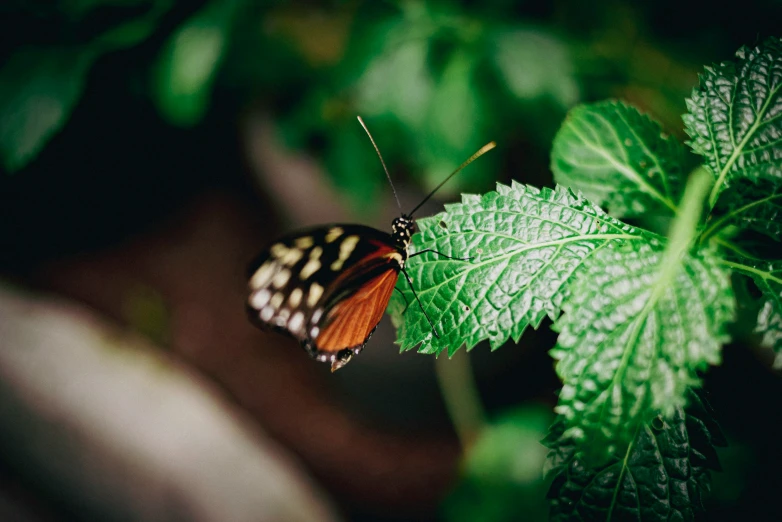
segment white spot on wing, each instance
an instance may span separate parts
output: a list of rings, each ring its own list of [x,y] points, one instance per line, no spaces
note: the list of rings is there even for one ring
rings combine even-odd
[[[254,273],[249,282],[251,288],[255,289],[259,289],[267,285],[271,278],[277,265],[272,261],[267,261]]]
[[[271,298],[269,306],[273,308],[275,310],[279,309],[284,300],[284,296],[282,293],[278,292],[279,293],[275,293],[273,297]]]
[[[285,265],[292,265],[298,262],[303,256],[302,250],[294,247],[290,248],[281,243],[278,243],[273,245],[270,249],[271,254],[281,263]]]
[[[288,328],[291,332],[298,333],[303,325],[304,319],[304,315],[300,310],[293,314],[293,315],[288,323]]]
[[[288,251],[288,247],[280,243],[278,243],[273,245],[270,249],[271,254],[275,257],[279,258],[283,257]]]
[[[307,301],[308,307],[314,307],[318,302],[323,294],[324,288],[320,285],[314,282],[310,287],[308,296]]]
[[[300,250],[295,248],[291,248],[279,259],[282,263],[290,266],[295,265],[303,256],[303,252]]]
[[[339,256],[331,265],[331,270],[337,271],[341,269],[344,263],[350,256],[359,240],[359,236],[353,235],[345,238],[340,245]]]
[[[276,324],[281,327],[285,327],[287,322],[290,315],[290,310],[286,309],[281,309],[278,313],[277,317],[275,319]]]
[[[316,323],[320,320],[323,310],[321,309],[317,309],[313,314],[311,320],[312,323]]]
[[[261,311],[260,316],[261,320],[265,321],[269,321],[274,314],[275,309],[270,306],[267,306]]]
[[[289,280],[291,275],[289,270],[283,268],[274,276],[273,281],[273,285],[277,288],[282,288]]]
[[[271,292],[266,289],[262,289],[252,293],[249,299],[249,304],[254,308],[259,310],[263,308],[269,300],[271,296]]]
[[[292,308],[298,308],[301,302],[303,295],[303,291],[299,288],[295,288],[291,293],[289,297],[289,303]]]
[[[344,233],[343,229],[339,227],[333,227],[333,228],[329,230],[325,237],[325,242],[330,243],[337,239],[339,237]]]
[[[309,260],[305,265],[300,272],[300,278],[304,280],[308,279],[309,277],[320,269],[321,265],[319,259],[323,251],[322,247],[314,247],[310,253]]]
[[[306,249],[312,247],[313,243],[313,238],[310,236],[303,236],[295,240],[295,246],[301,249]]]
[[[320,269],[321,264],[318,260],[314,260],[310,259],[305,265],[300,272],[300,278],[304,280],[308,279],[309,277]]]

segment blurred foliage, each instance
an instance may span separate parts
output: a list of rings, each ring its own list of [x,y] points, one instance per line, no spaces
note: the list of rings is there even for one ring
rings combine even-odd
[[[225,52],[237,4],[236,0],[210,2],[180,26],[169,39],[161,53],[157,66],[153,96],[162,115],[171,123],[187,126],[197,123],[203,116],[208,107],[212,83]]]
[[[587,8],[577,2],[517,3],[504,1],[451,3],[414,0],[393,2],[334,1],[323,3],[251,2],[247,0],[180,2],[173,0],[62,0],[58,2],[12,2],[3,6],[5,34],[12,35],[1,47],[4,64],[0,70],[0,150],[5,171],[17,171],[32,161],[49,139],[65,125],[83,93],[93,64],[101,57],[151,41],[145,86],[131,85],[128,89],[150,99],[165,122],[179,126],[196,126],[209,110],[214,88],[219,87],[248,102],[260,99],[291,148],[308,148],[323,159],[333,182],[363,211],[371,208],[386,184],[372,152],[355,120],[356,113],[366,117],[389,164],[420,173],[421,188],[429,188],[483,143],[493,138],[508,149],[522,143],[532,165],[544,165],[547,148],[567,109],[579,102],[618,96],[657,116],[667,128],[677,128],[683,99],[701,62],[720,53],[714,46],[733,50],[736,41],[748,41],[740,23],[721,31],[713,24],[728,15],[710,12],[691,23],[685,13],[699,10],[699,4],[683,5],[664,2],[652,8],[611,1]],[[446,187],[443,194],[491,189],[502,155],[484,158]],[[668,8],[675,5],[687,27],[664,17]],[[775,10],[775,3],[757,1],[755,13]],[[743,29],[757,35],[762,26]]]
[[[524,519],[530,522],[548,520],[548,514],[543,469],[548,451],[541,443],[553,418],[550,408],[542,406],[525,406],[501,415],[497,419],[486,426],[464,459],[460,481],[443,504],[442,512],[445,519],[451,522],[465,522],[478,520],[507,521],[517,520],[520,514],[524,513]]]
[[[132,0],[120,1],[62,0],[57,11],[47,4],[23,3],[4,6],[6,23],[14,23],[14,16],[25,17],[31,24],[54,25],[58,30],[53,33],[61,37],[54,41],[36,41],[36,32],[24,33],[22,41],[6,41],[2,51],[5,62],[0,71],[0,153],[4,167],[9,171],[18,170],[31,161],[51,136],[67,122],[84,89],[89,69],[97,58],[104,54],[138,44],[150,36],[161,16],[171,5],[170,0]],[[106,22],[94,25],[92,15],[97,9],[109,7],[122,11],[121,16],[105,16]],[[4,35],[15,34],[15,30],[4,30]]]

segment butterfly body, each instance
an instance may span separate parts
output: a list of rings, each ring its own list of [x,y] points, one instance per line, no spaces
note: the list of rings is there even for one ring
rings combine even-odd
[[[391,234],[366,226],[354,224],[337,224],[306,229],[281,238],[264,250],[253,265],[249,282],[248,311],[252,319],[262,327],[274,329],[297,340],[314,359],[332,364],[332,371],[342,367],[363,349],[383,315],[397,281],[399,272],[404,269],[414,225],[412,218],[403,215],[393,221]]]

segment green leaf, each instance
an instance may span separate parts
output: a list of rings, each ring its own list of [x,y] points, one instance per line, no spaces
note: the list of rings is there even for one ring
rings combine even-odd
[[[385,24],[379,24],[378,30],[383,32],[384,44],[367,66],[366,71],[357,83],[357,105],[362,114],[370,117],[385,114],[392,114],[406,126],[416,130],[421,129],[425,121],[434,86],[434,81],[430,74],[427,59],[430,41],[426,38],[405,38],[405,34],[416,24],[416,20],[409,20],[405,24],[403,19],[395,20]],[[366,41],[361,44],[369,45]]]
[[[367,146],[368,140],[362,129],[353,118],[346,122],[336,122],[330,130],[329,140],[329,146],[326,152],[325,164],[334,184],[350,201],[357,212],[364,213],[371,212],[376,209],[378,195],[387,183],[374,150],[371,146]]]
[[[389,312],[398,328],[398,343],[404,351],[420,345],[421,353],[438,353],[446,349],[451,355],[464,344],[469,349],[486,338],[495,349],[510,338],[517,342],[528,325],[537,328],[544,317],[557,318],[570,283],[589,257],[612,242],[628,241],[644,244],[655,237],[611,218],[598,207],[563,187],[539,189],[514,182],[511,186],[497,185],[497,191],[480,196],[464,195],[460,204],[447,205],[444,213],[417,221],[420,232],[413,237],[412,250],[434,249],[447,256],[472,259],[467,261],[451,260],[430,252],[409,259],[407,269],[422,303],[437,330],[439,337],[434,336],[428,321],[419,308],[404,278],[397,285],[407,302],[414,303],[403,313],[406,301],[394,294]]]
[[[166,44],[159,58],[154,93],[154,99],[162,115],[173,124],[181,126],[192,126],[199,122],[208,108],[212,84],[225,53],[234,12],[237,1],[221,1],[217,0],[208,4],[179,27]]]
[[[81,47],[67,48],[29,48],[16,51],[0,70],[0,153],[4,167],[10,172],[20,169],[33,159],[50,138],[64,125],[83,91],[86,75],[97,54],[93,47]]]
[[[782,361],[782,286],[779,282],[782,277],[782,269],[777,269],[777,283],[774,290],[768,287],[764,293],[764,300],[761,308],[759,312],[755,333],[761,334],[761,345],[772,349],[777,353],[777,357],[774,366],[779,368]]]
[[[547,508],[545,500],[546,485],[541,471],[546,460],[547,449],[539,442],[546,433],[553,417],[549,408],[538,406],[526,406],[505,414],[485,427],[463,461],[460,480],[442,505],[443,517],[450,522],[471,522],[478,520],[498,522],[519,520],[521,516],[528,521],[547,520]]]
[[[689,113],[684,116],[686,131],[692,139],[689,143],[695,152],[703,156],[716,181],[709,199],[710,207],[714,206],[720,193],[736,179],[745,178],[754,181],[766,179],[778,185],[782,180],[782,127],[779,122],[782,117],[782,38],[771,37],[754,49],[742,48],[737,53],[738,61],[724,62],[706,69],[687,104]]]
[[[696,256],[686,254],[670,268],[660,248],[646,244],[629,243],[603,250],[590,258],[563,307],[564,313],[553,328],[560,332],[557,344],[550,354],[558,361],[556,369],[564,383],[556,410],[569,422],[571,436],[582,444],[586,460],[599,462],[624,449],[641,423],[647,421],[660,410],[666,415],[682,405],[686,388],[700,383],[697,373],[708,365],[720,363],[720,346],[729,339],[723,331],[734,315],[734,302],[728,271],[719,265],[717,258],[706,253]]]
[[[782,186],[776,186],[766,181],[755,183],[745,180],[736,180],[732,187],[726,190],[718,201],[715,210],[715,216],[712,222],[703,234],[703,241],[716,234],[727,226],[732,225],[740,228],[753,230],[778,241],[782,241]]]
[[[611,215],[635,217],[648,213],[676,213],[676,203],[681,195],[684,159],[684,147],[674,138],[663,134],[659,124],[633,107],[617,101],[608,101],[576,107],[570,111],[554,141],[551,158],[551,166],[556,182],[579,190],[594,203],[607,207]]]
[[[62,128],[69,118],[83,91],[88,71],[97,58],[102,54],[137,44],[152,33],[163,13],[170,8],[171,0],[155,0],[145,14],[126,21],[99,34],[89,43],[77,46],[37,47],[19,49],[7,60],[0,70],[0,155],[4,168],[10,172],[21,169],[35,157],[52,136]],[[59,6],[72,17],[79,18],[105,3],[99,0],[75,0]],[[131,7],[143,0],[126,0],[126,4]]]
[[[559,38],[541,29],[528,29],[499,30],[492,34],[490,44],[492,48],[489,54],[508,89],[520,99],[530,101],[548,97],[564,110],[570,107],[580,98],[579,87],[575,77],[574,64],[567,45]]]
[[[761,345],[777,352],[777,364],[782,363],[782,261],[771,262],[742,259],[741,262],[731,261],[723,261],[723,265],[751,278],[756,284],[762,295],[755,332],[761,336]]]
[[[444,179],[453,169],[452,158],[466,158],[484,144],[482,99],[477,89],[475,78],[476,57],[465,51],[457,50],[451,56],[433,90],[423,129],[423,140],[419,141],[418,153],[425,164],[425,182],[432,188]],[[458,191],[459,187],[475,186],[478,180],[486,179],[490,158],[485,158],[460,174],[455,183],[449,183],[439,194],[444,195]]]
[[[627,243],[604,250],[591,258],[573,286],[571,296],[563,305],[564,314],[553,327],[560,332],[557,345],[549,352],[558,361],[556,369],[564,384],[557,409],[570,422],[570,435],[582,444],[584,458],[592,462],[602,462],[627,446],[638,426],[657,411],[667,413],[682,405],[684,390],[698,382],[697,371],[720,361],[720,346],[729,339],[723,330],[733,320],[735,303],[728,272],[711,251],[691,252],[699,222],[704,198],[711,185],[710,175],[700,168],[690,177],[665,250],[660,243]]]
[[[480,101],[474,85],[474,57],[464,51],[456,51],[448,62],[435,88],[427,119],[428,127],[432,133],[439,137],[445,147],[452,150],[461,151],[467,142],[477,142],[476,129],[476,123],[480,117]]]
[[[609,462],[597,468],[589,467],[578,457],[576,444],[567,435],[567,424],[561,417],[554,422],[544,443],[551,449],[547,463],[548,473],[553,479],[548,495],[550,501],[552,522],[599,520],[607,522],[625,520],[648,522],[689,521],[698,519],[704,512],[703,500],[710,488],[710,472],[721,470],[715,447],[726,445],[721,431],[713,418],[713,411],[708,403],[691,389],[687,394],[687,408],[676,407],[669,417],[658,416],[636,428],[632,441],[623,454],[614,456]]]

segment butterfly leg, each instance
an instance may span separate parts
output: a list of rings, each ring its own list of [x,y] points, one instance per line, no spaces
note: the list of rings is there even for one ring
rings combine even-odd
[[[415,298],[418,303],[421,310],[429,323],[433,333],[435,337],[440,338],[436,331],[435,327],[422,305],[416,293],[411,279],[406,270],[403,267],[401,270],[405,277]]]
[[[462,258],[454,257],[446,255],[436,250],[429,248],[422,250],[410,255],[407,259],[412,258],[425,253],[431,252],[443,257],[454,260],[467,261],[473,259],[472,257]]]
[[[410,304],[403,292],[396,287],[394,287],[394,291],[395,290],[400,293],[400,294],[405,301],[406,305],[401,314],[404,315],[404,314],[408,308],[409,308]]]

